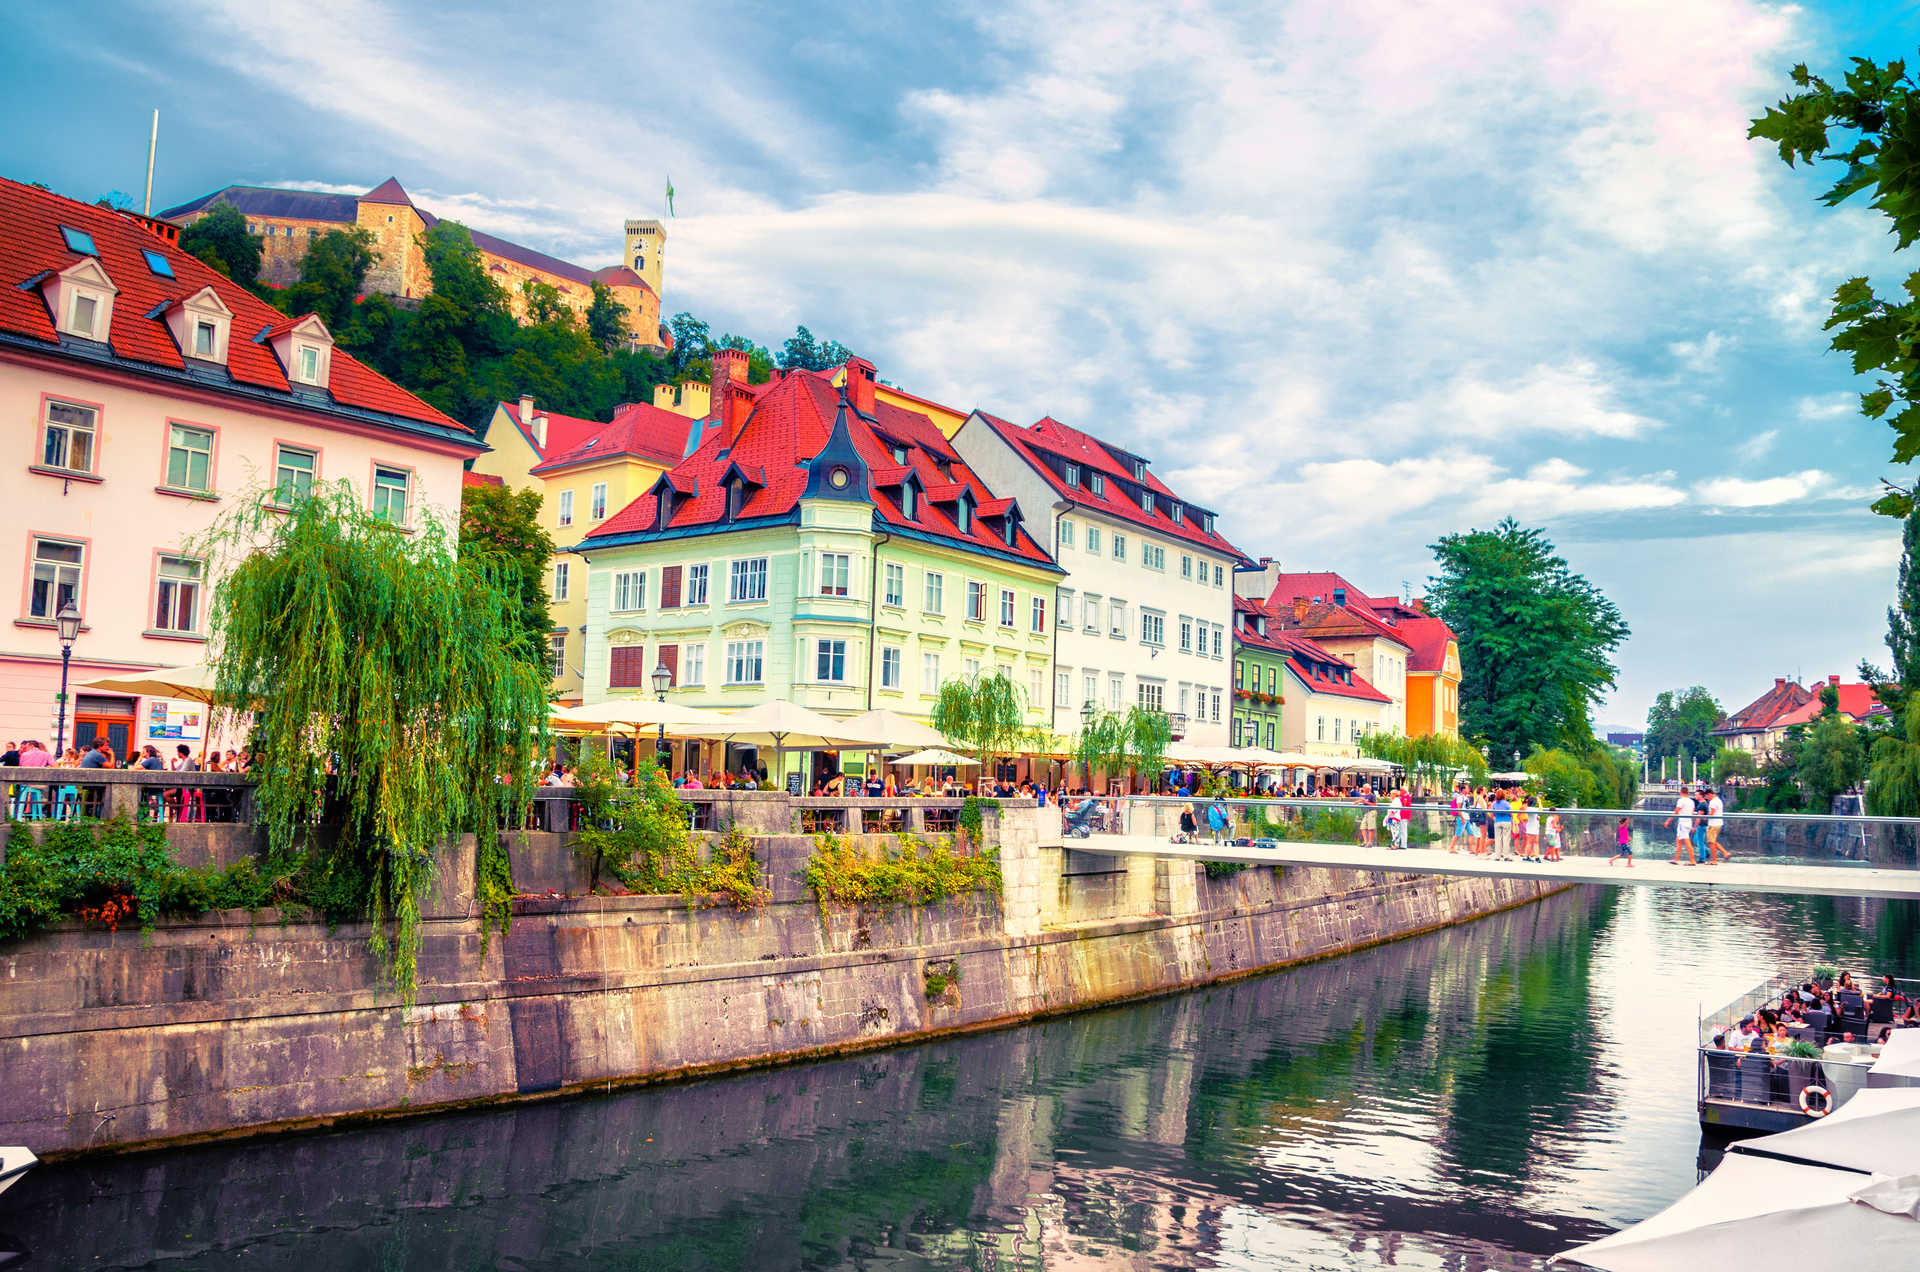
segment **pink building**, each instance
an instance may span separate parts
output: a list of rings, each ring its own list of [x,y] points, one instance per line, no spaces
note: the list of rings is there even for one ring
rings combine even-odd
[[[0,467],[0,503],[9,513],[0,542],[0,597],[17,597],[0,654],[0,742],[34,737],[53,745],[61,658],[56,616],[71,601],[83,619],[71,656],[74,684],[114,673],[199,662],[205,655],[209,579],[183,545],[242,495],[291,497],[319,481],[348,480],[378,512],[404,525],[457,517],[464,461],[485,449],[467,429],[339,350],[318,317],[288,318],[177,247],[176,228],[0,179],[0,417],[14,422],[17,463]],[[120,755],[149,742],[198,741],[204,723],[193,704],[90,693],[78,695],[68,711],[67,739],[109,736]]]

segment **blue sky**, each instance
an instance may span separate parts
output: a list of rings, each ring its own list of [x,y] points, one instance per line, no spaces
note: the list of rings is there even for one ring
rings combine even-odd
[[[0,102],[15,125],[0,136],[0,172],[85,197],[141,189],[150,108],[162,109],[156,208],[235,182],[364,189],[392,174],[432,210],[592,265],[615,260],[626,215],[659,215],[670,173],[679,215],[669,224],[665,305],[775,345],[800,321],[853,347],[903,388],[1027,421],[1046,412],[1144,451],[1177,491],[1216,507],[1239,545],[1298,569],[1337,569],[1376,593],[1423,584],[1435,536],[1512,516],[1547,528],[1566,555],[1619,603],[1635,631],[1605,721],[1634,725],[1659,689],[1703,682],[1732,709],[1783,673],[1815,678],[1879,660],[1898,551],[1897,527],[1864,511],[1888,464],[1889,432],[1857,417],[1848,367],[1823,351],[1824,295],[1848,274],[1895,275],[1890,241],[1866,212],[1818,209],[1813,184],[1743,137],[1747,120],[1780,94],[1793,61],[1836,70],[1846,55],[1913,56],[1920,34],[1915,4],[1770,5],[1741,0],[1397,3],[944,5],[590,5],[419,7],[220,0],[75,3],[9,12]]]

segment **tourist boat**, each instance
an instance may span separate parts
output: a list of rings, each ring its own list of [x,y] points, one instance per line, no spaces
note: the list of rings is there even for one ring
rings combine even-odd
[[[1903,1072],[1909,1053],[1920,1054],[1920,1035],[1920,1030],[1896,1030],[1888,1059],[1900,1061],[1893,1072],[1880,1064],[1883,1048],[1868,1041],[1834,1042],[1822,1047],[1817,1056],[1802,1057],[1731,1051],[1715,1046],[1714,1035],[1766,1005],[1776,1004],[1799,984],[1798,978],[1774,977],[1701,1021],[1698,1048],[1698,1109],[1701,1128],[1726,1133],[1779,1133],[1814,1121],[1844,1104],[1854,1093],[1867,1086],[1916,1085]],[[1902,991],[1920,998],[1920,987],[1901,981]],[[1869,1027],[1877,1031],[1882,1022],[1874,1021]]]
[[[0,1147],[0,1193],[4,1193],[38,1162],[36,1155],[27,1148],[19,1146]]]

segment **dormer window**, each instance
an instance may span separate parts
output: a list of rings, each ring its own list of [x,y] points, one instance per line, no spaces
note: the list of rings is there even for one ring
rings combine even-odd
[[[330,332],[322,320],[314,315],[309,314],[277,331],[270,340],[276,355],[286,369],[290,380],[295,383],[324,388],[329,384],[331,350],[334,342]]]
[[[1211,534],[1214,529],[1214,518],[1212,513],[1205,513],[1202,518],[1202,527],[1204,532]]]
[[[1020,521],[1017,517],[1009,515],[1003,520],[1004,532],[1004,541],[1009,548],[1017,547]]]
[[[1155,511],[1155,497],[1151,491],[1143,489],[1140,493],[1140,506],[1143,512],[1150,514]]]
[[[49,276],[44,285],[45,298],[59,333],[83,339],[105,342],[110,338],[113,303],[118,290],[98,260],[89,255],[56,274]]]
[[[909,520],[917,520],[917,491],[915,482],[910,479],[900,486],[900,505],[903,516]]]
[[[1104,498],[1105,484],[1104,475],[1096,472],[1090,475],[1090,490],[1093,495]]]
[[[210,285],[170,306],[165,311],[165,318],[179,346],[186,355],[194,360],[223,364],[227,362],[228,343],[233,314]]]
[[[892,456],[896,464],[903,466],[908,465],[908,451],[905,445],[894,445],[892,449]]]
[[[1147,463],[1142,459],[1136,458],[1133,462],[1133,474],[1136,480],[1144,481],[1146,477]]]
[[[956,504],[955,521],[958,531],[963,535],[971,533],[971,526],[973,507],[971,496],[963,492]]]
[[[319,350],[311,345],[300,346],[297,355],[297,374],[299,379],[307,383],[317,383],[319,379]]]
[[[1170,514],[1171,518],[1175,524],[1183,524],[1184,520],[1184,509],[1182,504],[1175,503],[1170,506]]]
[[[1080,467],[1076,464],[1069,463],[1065,467],[1064,481],[1071,487],[1077,487],[1080,483]]]

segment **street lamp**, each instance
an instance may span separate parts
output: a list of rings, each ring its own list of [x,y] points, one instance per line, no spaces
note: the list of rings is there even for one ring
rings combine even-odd
[[[673,673],[662,661],[657,665],[650,677],[658,702],[665,703],[667,692],[672,686]],[[664,728],[664,718],[658,725],[658,738],[656,750],[656,760],[665,751]],[[667,765],[670,775],[671,767],[670,758]]]
[[[63,753],[71,650],[81,627],[81,615],[73,601],[69,598],[56,615],[57,630],[62,649],[62,663],[61,686],[58,701],[58,722],[56,728],[56,742],[53,754],[57,756]]]
[[[1083,748],[1083,766],[1087,791],[1091,793],[1092,784],[1091,767],[1091,755],[1084,749],[1084,740],[1091,727],[1097,713],[1097,706],[1091,698],[1083,702],[1081,713]]]

